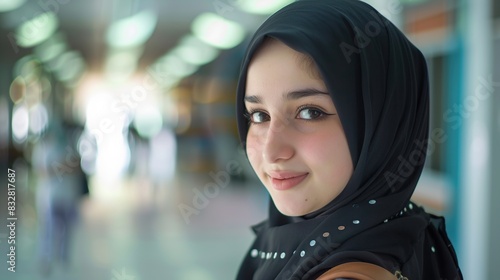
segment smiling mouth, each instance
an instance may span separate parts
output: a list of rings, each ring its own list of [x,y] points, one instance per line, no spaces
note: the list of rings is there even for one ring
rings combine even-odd
[[[294,174],[278,173],[276,174],[268,175],[270,179],[272,186],[275,190],[279,190],[281,191],[290,189],[296,186],[302,182],[309,174],[310,173]]]

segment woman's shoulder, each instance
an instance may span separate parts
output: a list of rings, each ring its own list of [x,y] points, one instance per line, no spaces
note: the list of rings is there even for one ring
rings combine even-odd
[[[343,279],[366,280],[398,280],[398,277],[389,271],[382,267],[377,265],[365,262],[348,262],[334,267],[330,269],[321,275],[317,280],[338,280]]]

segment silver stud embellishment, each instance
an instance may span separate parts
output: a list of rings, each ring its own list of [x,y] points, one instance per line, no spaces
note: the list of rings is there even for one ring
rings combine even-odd
[[[316,242],[315,240],[311,240],[309,245],[312,247],[315,246]]]
[[[258,250],[257,249],[253,249],[251,252],[251,257],[255,258],[256,257],[258,256]]]
[[[358,220],[353,220],[353,224],[358,224],[361,222]]]
[[[397,279],[398,280],[408,280],[408,278],[402,275],[403,274],[399,271],[397,271],[396,270],[395,275]]]
[[[301,251],[300,256],[303,257],[305,256],[305,251]]]
[[[369,201],[369,204],[373,205],[376,204],[376,200],[373,200],[373,199]]]

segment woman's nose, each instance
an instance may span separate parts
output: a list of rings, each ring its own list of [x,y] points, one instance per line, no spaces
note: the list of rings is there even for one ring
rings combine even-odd
[[[263,144],[263,156],[266,161],[270,163],[278,162],[287,160],[293,157],[294,153],[294,147],[293,143],[294,139],[290,136],[290,129],[285,120],[272,120],[266,132],[265,136],[265,140]]]

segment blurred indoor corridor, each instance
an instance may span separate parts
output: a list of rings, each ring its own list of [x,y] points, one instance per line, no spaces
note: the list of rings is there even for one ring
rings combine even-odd
[[[252,240],[253,236],[248,226],[257,222],[264,218],[267,204],[263,193],[252,189],[248,186],[229,185],[223,192],[209,199],[207,205],[197,213],[190,216],[184,216],[179,209],[180,204],[193,206],[193,199],[197,199],[194,191],[173,193],[181,189],[171,186],[170,193],[163,191],[154,193],[148,182],[139,182],[135,179],[130,179],[125,182],[113,186],[113,196],[86,199],[82,202],[80,216],[74,229],[74,235],[71,242],[69,263],[67,267],[57,264],[44,276],[37,258],[39,241],[37,237],[37,225],[33,209],[27,208],[20,213],[20,225],[18,229],[16,271],[15,275],[5,270],[0,270],[0,279],[25,280],[51,279],[58,280],[153,280],[157,279],[188,280],[204,280],[233,279],[238,267]],[[203,187],[207,182],[185,178],[176,183],[203,191]],[[1,236],[0,241],[5,244],[6,239]]]

